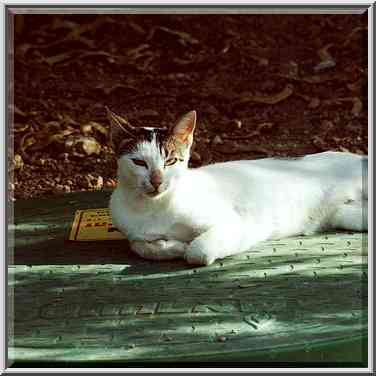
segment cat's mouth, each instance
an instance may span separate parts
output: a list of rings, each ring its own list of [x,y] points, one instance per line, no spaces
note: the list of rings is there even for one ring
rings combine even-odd
[[[150,197],[154,197],[158,196],[161,192],[158,190],[153,190],[155,191],[147,192],[148,197],[149,196]]]
[[[146,192],[146,196],[150,198],[158,198],[164,194],[168,190],[165,188],[159,188],[152,191],[148,191]]]

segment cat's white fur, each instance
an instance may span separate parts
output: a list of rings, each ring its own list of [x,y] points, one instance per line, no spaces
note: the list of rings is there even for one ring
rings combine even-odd
[[[114,225],[127,236],[133,251],[145,258],[156,260],[183,258],[193,264],[209,265],[217,259],[249,250],[255,244],[263,240],[276,239],[303,234],[310,234],[334,228],[361,231],[367,231],[367,157],[341,152],[325,152],[291,160],[275,159],[244,160],[213,164],[195,169],[187,169],[188,158],[169,169],[165,168],[164,184],[159,195],[149,196],[150,184],[147,170],[134,165],[127,154],[119,159],[119,185],[111,197],[110,208]],[[133,155],[147,160],[152,169],[163,170],[163,159],[155,143],[140,145]]]

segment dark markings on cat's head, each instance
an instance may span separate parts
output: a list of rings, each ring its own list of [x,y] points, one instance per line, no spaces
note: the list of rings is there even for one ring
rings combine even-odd
[[[183,159],[189,150],[193,140],[193,133],[196,121],[196,112],[192,111],[183,116],[174,126],[169,129],[160,127],[136,127],[130,124],[127,119],[116,114],[107,108],[107,115],[111,124],[110,138],[112,145],[118,156],[130,153],[135,150],[138,144],[144,142],[151,142],[155,138],[157,146],[162,154],[164,154],[166,159],[171,158]]]
[[[155,137],[156,143],[160,148],[165,143],[168,138],[168,132],[167,128],[149,127],[137,127],[133,133],[131,137],[125,137],[121,139],[117,147],[117,153],[119,156],[133,152],[136,149],[137,145],[143,142],[152,142]]]

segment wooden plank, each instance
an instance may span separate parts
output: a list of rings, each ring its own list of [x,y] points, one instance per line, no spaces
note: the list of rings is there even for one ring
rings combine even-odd
[[[297,362],[303,359],[313,362],[321,362],[329,359],[326,354],[335,354],[330,359],[343,366],[343,361],[364,362],[364,342],[367,330],[367,234],[351,233],[336,233],[261,243],[248,252],[221,260],[207,267],[192,267],[182,261],[166,262],[153,262],[142,259],[130,252],[126,241],[86,242],[71,242],[67,240],[74,212],[78,209],[106,207],[110,192],[63,195],[49,199],[17,201],[15,207],[14,248],[9,269],[10,296],[14,304],[14,324],[11,329],[9,356],[14,361],[115,362],[131,362],[220,361],[226,359],[232,361],[290,361],[293,353]],[[351,344],[353,351],[348,351],[347,344]],[[320,350],[306,350],[314,347]]]

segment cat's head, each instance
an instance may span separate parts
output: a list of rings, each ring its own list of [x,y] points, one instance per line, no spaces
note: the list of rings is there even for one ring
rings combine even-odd
[[[138,127],[133,126],[124,118],[107,109],[107,113],[111,126],[111,141],[118,154],[118,172],[119,184],[123,185],[141,195],[149,198],[156,199],[173,188],[176,180],[187,167],[193,140],[193,134],[196,122],[196,112],[192,111],[182,116],[178,122],[170,128]]]

